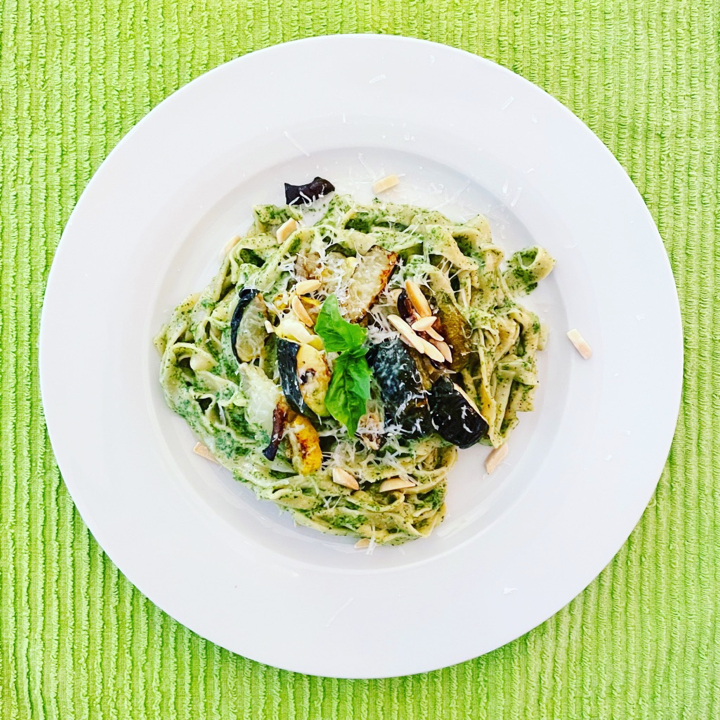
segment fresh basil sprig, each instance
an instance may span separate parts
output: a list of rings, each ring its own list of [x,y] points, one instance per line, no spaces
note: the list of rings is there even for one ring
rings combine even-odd
[[[370,382],[371,372],[366,359],[367,348],[363,346],[367,336],[367,329],[351,323],[341,317],[336,296],[331,294],[325,301],[315,322],[315,331],[322,339],[327,351],[341,353],[334,363],[332,378],[325,399],[326,408],[336,420],[346,426],[350,435],[355,435],[360,418],[365,414],[367,401],[370,397]]]

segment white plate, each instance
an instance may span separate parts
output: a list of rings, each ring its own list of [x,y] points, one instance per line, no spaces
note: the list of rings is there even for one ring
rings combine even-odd
[[[115,149],[87,187],[66,228],[52,268],[41,322],[41,380],[46,416],[55,454],[76,504],[97,540],[130,581],[166,612],[204,637],[257,661],[305,673],[345,677],[382,677],[431,670],[483,654],[527,632],[564,606],[594,578],[623,544],[651,497],[668,451],[678,411],[682,363],[681,326],[676,294],[666,254],[650,215],[627,175],[598,139],[564,107],[529,82],[486,60],[429,42],[382,36],[334,36],[282,45],[232,61],[193,82],[158,106]],[[490,478],[483,474],[484,449],[465,450],[450,477],[447,520],[430,539],[367,553],[354,550],[351,541],[296,528],[273,504],[260,502],[225,471],[192,454],[192,433],[165,406],[157,379],[158,359],[150,340],[178,301],[207,282],[218,266],[220,247],[249,223],[252,203],[282,200],[282,181],[300,182],[320,173],[344,189],[369,198],[371,181],[391,171],[403,174],[401,187],[387,197],[440,207],[453,216],[487,212],[498,240],[508,251],[537,241],[557,258],[556,270],[528,302],[551,327],[551,343],[541,362],[538,412],[525,416],[511,440],[508,461]],[[591,361],[583,361],[564,335],[572,326],[580,329],[595,351]]]

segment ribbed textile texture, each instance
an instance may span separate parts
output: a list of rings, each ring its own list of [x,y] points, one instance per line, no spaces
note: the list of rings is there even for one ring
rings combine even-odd
[[[265,719],[523,718],[699,719],[720,717],[720,342],[720,240],[719,1],[713,0],[355,0],[144,0],[0,0],[0,173],[1,298],[0,559],[0,718]],[[131,586],[103,553],[78,515],[55,464],[43,422],[37,367],[37,340],[44,287],[53,254],[71,210],[95,170],[122,136],[164,97],[205,71],[249,51],[307,35],[356,32],[396,33],[440,41],[495,60],[541,86],[574,111],[601,138],[628,171],[655,217],[672,263],[684,318],[686,363],[683,402],[674,444],[654,498],[625,547],[590,587],[548,622],[515,642],[479,659],[426,675],[379,681],[342,681],[301,676],[266,667],[217,648],[169,618]]]

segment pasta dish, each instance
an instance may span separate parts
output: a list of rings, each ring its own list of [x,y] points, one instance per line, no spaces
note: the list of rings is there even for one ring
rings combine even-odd
[[[160,378],[169,407],[185,419],[199,440],[197,451],[222,465],[263,500],[270,500],[292,513],[296,522],[323,532],[355,536],[363,543],[396,544],[429,535],[443,519],[448,474],[460,449],[482,442],[502,452],[521,412],[531,411],[538,378],[536,356],[545,346],[548,332],[537,316],[517,301],[553,270],[554,261],[542,247],[529,247],[504,259],[503,250],[493,242],[488,221],[482,214],[458,224],[437,211],[379,200],[360,205],[349,196],[337,194],[329,181],[318,178],[304,186],[285,185],[287,205],[256,205],[251,229],[227,246],[220,269],[207,287],[183,300],[154,341],[162,356]]]

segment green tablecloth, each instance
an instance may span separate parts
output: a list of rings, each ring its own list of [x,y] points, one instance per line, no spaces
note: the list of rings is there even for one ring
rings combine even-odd
[[[718,718],[720,713],[720,312],[716,309],[720,260],[718,187],[720,183],[719,58],[720,5],[717,0],[486,0],[362,0],[333,3],[329,0],[103,0],[75,4],[68,0],[1,0],[0,234],[2,239],[0,325],[1,372],[0,485],[0,718],[358,718]],[[632,536],[603,574],[564,610],[525,637],[478,660],[426,675],[380,681],[343,681],[305,677],[263,666],[212,646],[165,615],[133,588],[104,555],[80,519],[55,465],[43,423],[37,369],[37,340],[44,283],[61,231],[83,188],[108,152],[129,129],[168,94],[216,65],[260,47],[313,34],[368,31],[405,34],[447,43],[493,59],[543,87],[578,114],[609,147],[634,179],[656,220],[672,261],[684,316],[686,363],[684,398],[674,445],[655,497]]]

